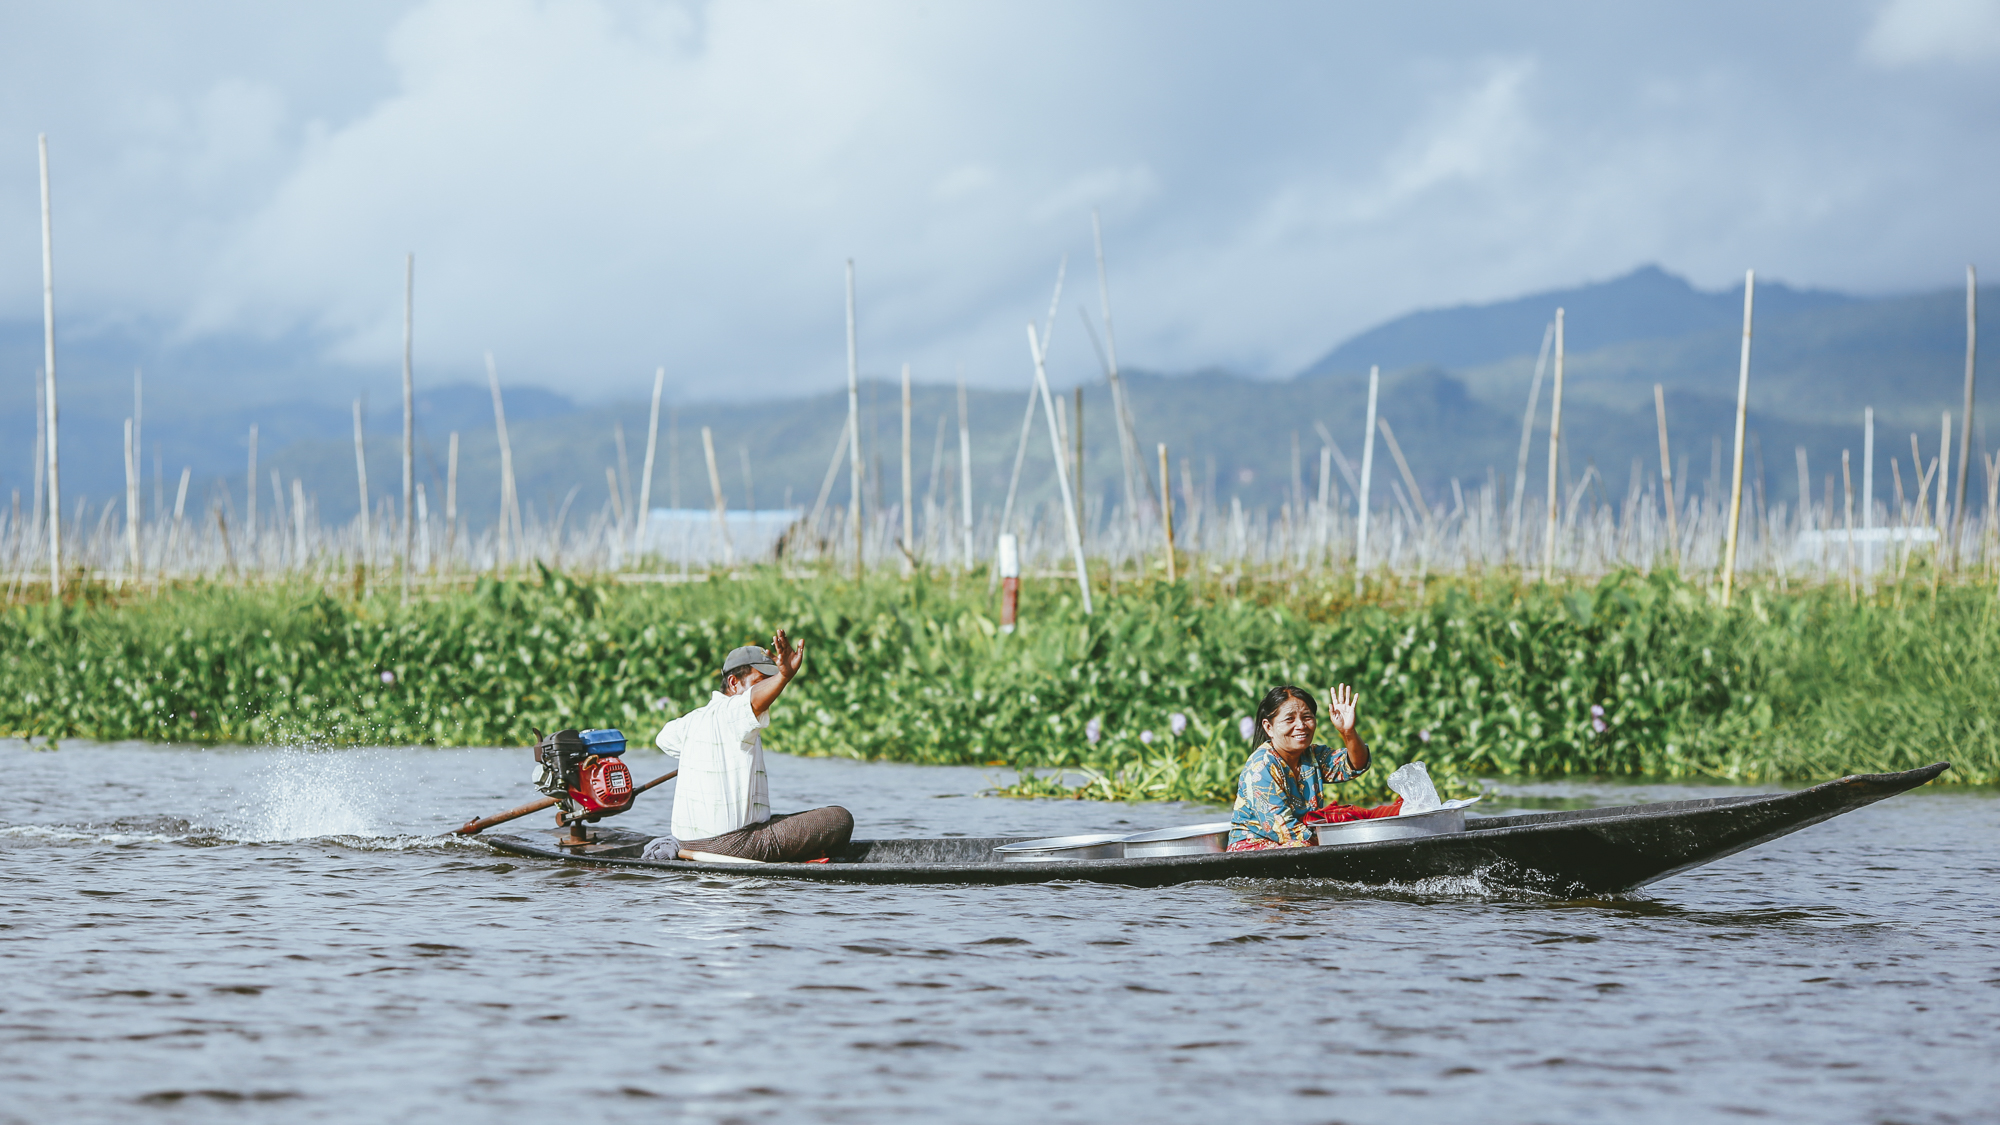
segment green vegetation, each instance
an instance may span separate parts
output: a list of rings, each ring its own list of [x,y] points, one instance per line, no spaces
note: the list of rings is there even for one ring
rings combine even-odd
[[[526,743],[532,726],[618,726],[643,743],[661,720],[704,700],[721,653],[783,625],[808,642],[807,675],[781,700],[767,745],[790,753],[1063,770],[1091,778],[1087,795],[1226,800],[1247,747],[1238,727],[1271,685],[1354,683],[1362,694],[1363,733],[1384,767],[1421,757],[1445,781],[1482,774],[1634,774],[1750,780],[1819,778],[1953,760],[1955,782],[2000,782],[2000,637],[1991,588],[1912,586],[1854,606],[1840,588],[1745,591],[1735,609],[1721,610],[1705,591],[1664,574],[1615,576],[1588,587],[1430,581],[1427,594],[1385,589],[1358,606],[1332,587],[1265,587],[1209,598],[1157,582],[1106,595],[1087,619],[1058,582],[1025,590],[1021,632],[998,631],[984,580],[779,578],[635,588],[545,574],[538,581],[492,582],[399,607],[393,595],[346,601],[319,590],[193,586],[138,600],[14,606],[0,613],[0,730],[22,735],[198,741],[479,745]],[[1029,771],[1011,792],[1068,791]],[[1350,799],[1379,797],[1382,767]]]

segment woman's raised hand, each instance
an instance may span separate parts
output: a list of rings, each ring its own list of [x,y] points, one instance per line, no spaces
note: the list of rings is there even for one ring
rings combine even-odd
[[[1328,709],[1330,722],[1343,737],[1353,732],[1356,724],[1356,708],[1359,698],[1350,686],[1342,684],[1330,690]]]

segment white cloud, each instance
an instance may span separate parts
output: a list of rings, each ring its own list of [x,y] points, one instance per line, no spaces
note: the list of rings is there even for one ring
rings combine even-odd
[[[2000,0],[1889,0],[1881,8],[1861,45],[1864,58],[1880,66],[1899,67],[1938,61],[1961,63],[1981,62],[2000,58]]]
[[[418,253],[417,357],[424,371],[471,373],[489,345],[510,374],[585,394],[629,392],[664,362],[685,394],[710,393],[750,374],[787,391],[842,381],[841,262],[857,259],[863,367],[885,374],[909,358],[921,378],[1023,379],[1021,324],[1045,309],[1049,274],[1065,252],[1077,266],[1065,305],[1094,301],[1088,211],[1103,210],[1123,362],[1173,370],[1217,363],[1282,376],[1355,331],[1409,308],[1507,296],[1658,262],[1723,285],[1748,264],[1786,280],[1877,289],[1920,284],[2000,248],[2000,223],[1978,186],[2000,178],[2000,74],[1965,67],[1950,90],[1887,64],[1946,57],[1980,43],[1992,7],[1890,4],[1855,57],[1866,14],[1693,2],[1670,9],[1277,5],[1232,9],[1152,3],[679,3],[668,0],[455,0],[279,13],[103,3],[31,10],[0,53],[26,95],[0,104],[0,135],[28,154],[37,128],[51,131],[57,164],[60,309],[76,319],[158,318],[189,332],[320,332],[342,356],[390,369],[399,348],[402,253]],[[39,281],[31,155],[0,182],[0,236],[0,317],[35,317]],[[1051,355],[1058,377],[1082,378],[1095,366],[1068,307]]]

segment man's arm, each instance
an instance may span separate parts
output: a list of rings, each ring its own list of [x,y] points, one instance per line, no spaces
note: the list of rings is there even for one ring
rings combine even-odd
[[[759,720],[763,719],[772,705],[785,688],[798,674],[802,666],[805,646],[802,640],[796,647],[791,645],[784,631],[780,628],[772,638],[771,653],[780,670],[778,676],[765,678],[750,688],[750,700],[753,713]]]

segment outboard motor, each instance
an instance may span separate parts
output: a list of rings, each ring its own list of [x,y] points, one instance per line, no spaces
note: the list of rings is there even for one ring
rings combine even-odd
[[[586,838],[583,824],[627,810],[636,794],[630,769],[620,760],[627,747],[623,733],[614,729],[565,730],[542,736],[535,749],[534,787],[556,801],[559,811],[558,823],[570,826],[572,839],[580,843]]]

